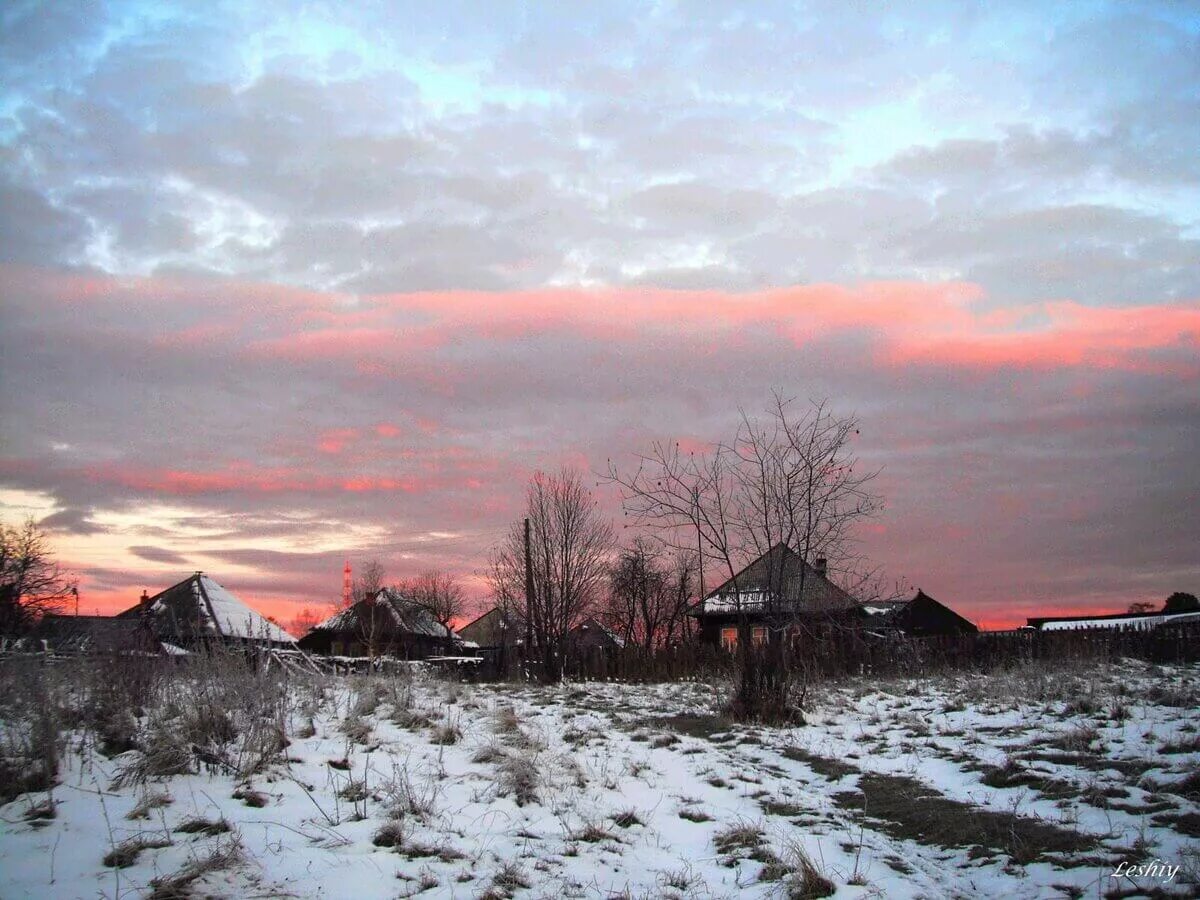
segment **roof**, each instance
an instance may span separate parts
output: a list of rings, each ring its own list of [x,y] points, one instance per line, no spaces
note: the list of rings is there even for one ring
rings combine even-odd
[[[313,628],[312,632],[348,632],[359,633],[366,614],[372,607],[385,613],[391,626],[398,631],[438,638],[458,639],[453,630],[439,622],[430,610],[410,598],[405,597],[393,589],[385,587],[374,595],[334,614]]]
[[[1200,612],[1192,611],[1169,613],[1159,611],[1143,613],[1122,613],[1081,616],[1031,617],[1027,619],[1028,626],[1044,631],[1085,629],[1086,628],[1131,628],[1150,629],[1165,625],[1187,624],[1200,622]]]
[[[483,613],[466,625],[458,629],[458,635],[461,639],[470,640],[483,647],[497,646],[504,642],[506,635],[512,635],[512,640],[520,641],[523,634],[523,624],[511,609],[507,614],[497,605]]]
[[[571,629],[571,635],[579,635],[589,631],[593,631],[600,634],[608,641],[620,649],[625,646],[625,639],[608,627],[594,618],[587,618]]]
[[[707,595],[697,611],[698,614],[761,610],[773,594],[781,594],[783,602],[805,611],[822,611],[848,609],[857,605],[857,601],[847,592],[830,581],[824,573],[805,561],[792,549],[781,543],[776,545],[746,566],[734,577],[728,579]]]
[[[59,651],[103,651],[126,650],[144,646],[153,646],[154,642],[148,632],[142,630],[142,623],[136,619],[123,619],[111,616],[45,614],[33,632],[33,637],[44,642],[47,647]]]
[[[177,638],[218,637],[242,640],[290,644],[295,643],[295,638],[246,604],[208,575],[199,572],[151,597],[147,601],[117,615],[119,619],[146,618],[159,638]]]
[[[976,625],[919,589],[913,597],[902,600],[872,601],[860,604],[858,608],[866,618],[866,626],[873,629],[895,629],[919,635],[925,633],[975,632],[979,629]]]

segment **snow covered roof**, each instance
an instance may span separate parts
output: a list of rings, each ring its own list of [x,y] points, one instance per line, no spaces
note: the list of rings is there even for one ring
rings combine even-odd
[[[829,580],[823,572],[801,559],[800,555],[783,544],[777,544],[708,594],[696,611],[696,615],[762,610],[775,593],[782,595],[783,602],[805,611],[848,610],[856,605],[854,598]]]
[[[455,633],[436,619],[430,610],[390,588],[385,588],[377,593],[372,600],[364,600],[336,613],[317,625],[312,631],[358,632],[364,615],[372,603],[375,609],[383,611],[397,630],[413,634],[420,634],[438,638],[458,638]]]
[[[198,572],[148,599],[143,603],[118,615],[122,618],[145,617],[160,638],[220,637],[240,640],[294,644],[295,638],[242,601],[208,575]]]
[[[1068,617],[1030,617],[1027,625],[1046,631],[1073,630],[1095,628],[1133,628],[1147,630],[1170,624],[1180,624],[1200,622],[1200,612],[1193,611],[1177,613],[1140,613]]]

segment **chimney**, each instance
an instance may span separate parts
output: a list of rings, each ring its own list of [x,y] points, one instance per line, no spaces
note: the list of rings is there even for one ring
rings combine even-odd
[[[825,577],[827,573],[827,559],[824,557],[818,557],[815,561],[814,569],[817,574],[822,577]]]
[[[140,598],[139,599],[140,607],[145,610],[149,605],[150,598],[147,591],[144,589]]]

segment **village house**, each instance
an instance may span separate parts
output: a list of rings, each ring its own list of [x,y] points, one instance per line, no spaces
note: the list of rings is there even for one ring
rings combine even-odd
[[[216,646],[293,648],[296,644],[295,637],[247,605],[208,575],[197,572],[182,581],[152,596],[144,592],[140,601],[136,606],[117,614],[116,619],[141,622],[167,650]]]
[[[917,637],[926,637],[940,635],[973,634],[978,632],[978,626],[918,589],[914,596],[906,600],[872,602],[860,604],[858,608],[863,618],[863,628],[876,634]]]
[[[51,613],[43,616],[25,642],[30,646],[50,653],[96,653],[115,654],[133,652],[162,653],[162,644],[140,618],[121,618],[113,616],[56,614]]]
[[[701,643],[731,651],[737,648],[740,621],[746,619],[753,643],[765,642],[770,616],[781,616],[809,623],[837,623],[843,627],[861,629],[868,635],[924,637],[978,632],[977,626],[920,590],[908,600],[861,602],[830,580],[826,560],[818,557],[811,565],[788,547],[779,543],[705,596],[689,613],[699,622]]]
[[[729,650],[737,648],[739,623],[744,617],[749,623],[751,638],[756,643],[766,641],[768,614],[784,611],[798,617],[844,616],[853,612],[859,604],[850,594],[828,579],[826,559],[819,558],[811,565],[785,544],[777,544],[706,595],[689,613],[698,621],[701,643]]]
[[[362,658],[386,656],[401,659],[417,660],[460,653],[464,642],[455,632],[437,619],[429,609],[388,587],[336,613],[316,626],[299,642],[300,649],[325,655]]]

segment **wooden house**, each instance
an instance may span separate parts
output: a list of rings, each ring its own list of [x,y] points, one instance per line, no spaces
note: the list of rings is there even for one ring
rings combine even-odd
[[[182,581],[152,596],[144,592],[138,605],[119,613],[115,619],[141,621],[157,639],[167,645],[185,649],[203,646],[266,647],[295,647],[296,641],[289,633],[247,605],[208,575],[197,572]]]
[[[906,600],[872,602],[860,604],[858,610],[862,618],[862,627],[875,634],[917,637],[978,633],[976,625],[918,589],[916,595]]]
[[[825,560],[819,558],[811,565],[785,544],[777,544],[706,595],[690,613],[699,623],[701,643],[733,650],[737,647],[739,623],[744,619],[748,621],[752,641],[765,641],[768,620],[771,616],[787,615],[803,619],[851,615],[859,604],[850,594],[829,580]]]
[[[349,657],[388,657],[416,660],[437,656],[451,655],[461,652],[463,642],[450,628],[438,621],[429,609],[389,588],[385,589],[335,614],[313,628],[299,643],[301,649],[326,655]]]

